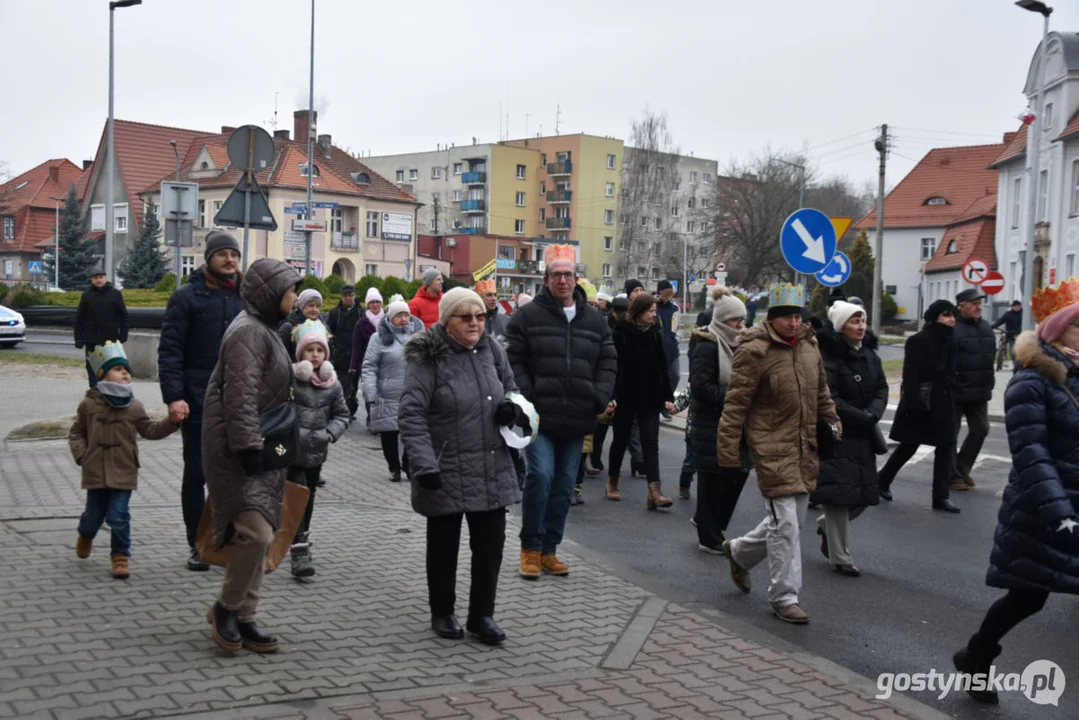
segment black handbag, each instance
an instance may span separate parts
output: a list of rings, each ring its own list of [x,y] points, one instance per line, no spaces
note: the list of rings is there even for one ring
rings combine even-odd
[[[262,468],[267,471],[287,468],[295,462],[299,454],[299,419],[293,402],[294,396],[293,388],[294,380],[291,363],[289,366],[289,397],[284,403],[259,415],[259,429],[263,444],[261,455]]]
[[[872,437],[873,449],[876,455],[884,455],[888,453],[888,447],[887,442],[879,425],[874,425]]]

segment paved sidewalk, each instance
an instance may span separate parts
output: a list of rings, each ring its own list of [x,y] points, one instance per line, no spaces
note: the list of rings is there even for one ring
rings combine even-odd
[[[911,699],[874,700],[875,685],[758,631],[748,638],[724,626],[723,618],[671,603],[567,552],[571,576],[528,582],[516,577],[516,528],[509,530],[496,615],[509,637],[501,648],[438,639],[429,631],[424,564],[424,520],[410,511],[407,485],[389,484],[377,442],[357,425],[331,450],[313,521],[313,549],[318,575],[304,584],[289,577],[287,562],[265,582],[260,621],[282,638],[280,654],[224,656],[213,648],[204,616],[221,580],[221,569],[199,574],[183,570],[185,542],[179,507],[180,444],[176,438],[140,446],[143,474],[132,504],[133,536],[132,578],[124,583],[108,577],[108,534],[99,535],[90,560],[74,557],[75,523],[83,501],[76,469],[61,442],[15,444],[0,456],[0,577],[0,717],[65,718],[167,717],[224,718],[855,718],[943,717]],[[468,574],[467,539],[463,539],[458,583],[459,615],[466,613]]]

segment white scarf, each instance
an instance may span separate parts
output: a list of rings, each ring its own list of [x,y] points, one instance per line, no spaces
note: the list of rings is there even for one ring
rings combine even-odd
[[[716,338],[718,346],[718,379],[721,387],[727,387],[732,367],[733,352],[739,343],[741,331],[713,319],[708,328],[710,333]]]
[[[380,310],[378,314],[374,314],[369,310],[365,310],[365,315],[373,327],[377,328],[379,323],[383,317],[385,311]]]

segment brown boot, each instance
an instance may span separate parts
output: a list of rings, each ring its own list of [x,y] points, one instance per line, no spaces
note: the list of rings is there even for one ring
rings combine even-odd
[[[76,542],[76,554],[78,558],[83,559],[90,557],[92,550],[92,539],[84,538],[83,536],[79,535]]]
[[[541,555],[540,551],[524,550],[523,548],[520,552],[520,575],[527,579],[536,579],[540,577],[541,573]]]
[[[973,488],[977,486],[973,478],[968,474],[965,479],[965,482],[968,488]]]
[[[618,485],[619,483],[619,478],[615,477],[609,477],[606,486],[606,499],[613,501],[621,501],[621,496]]]
[[[557,576],[565,576],[569,574],[569,568],[553,554],[541,554],[540,562],[543,571],[550,575]]]
[[[648,488],[647,506],[649,510],[668,509],[674,504],[670,499],[662,495],[660,491],[660,482],[649,482]]]
[[[128,556],[120,554],[111,554],[111,573],[113,578],[118,579],[128,579],[130,574],[129,569],[129,561]]]

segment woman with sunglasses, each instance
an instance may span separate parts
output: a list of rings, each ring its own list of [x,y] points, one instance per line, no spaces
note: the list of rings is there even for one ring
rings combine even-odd
[[[900,443],[878,475],[879,496],[890,502],[893,498],[890,487],[897,473],[915,453],[920,445],[935,446],[932,509],[958,514],[961,510],[950,501],[950,471],[955,452],[956,424],[953,387],[956,369],[956,354],[953,334],[957,309],[951,302],[942,299],[932,303],[923,314],[925,327],[906,341],[900,400],[890,435],[891,439]]]

